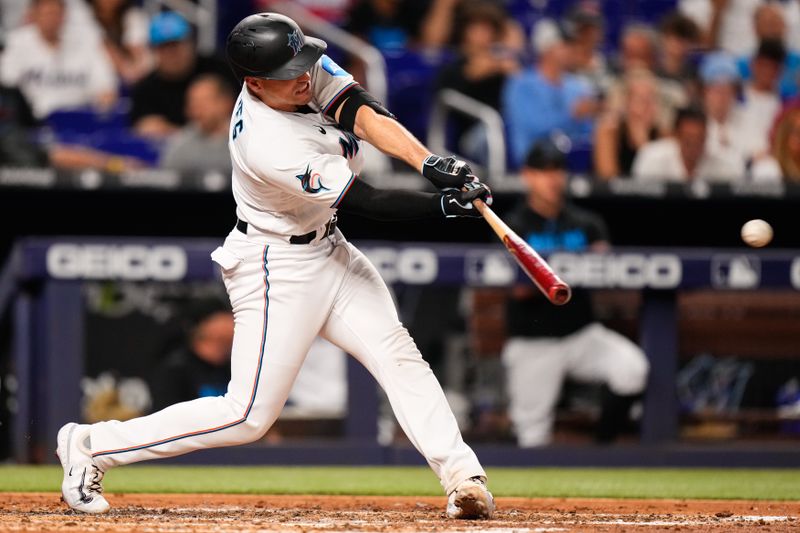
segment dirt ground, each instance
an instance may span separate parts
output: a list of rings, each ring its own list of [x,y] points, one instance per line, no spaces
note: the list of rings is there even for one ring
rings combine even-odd
[[[56,493],[0,493],[0,531],[187,532],[276,532],[361,531],[365,532],[408,531],[521,533],[528,532],[706,531],[764,531],[779,532],[800,531],[800,502],[663,500],[543,499],[499,498],[497,515],[490,521],[452,521],[444,516],[445,498],[397,497],[303,496],[127,494],[108,494],[112,509],[107,515],[89,516],[76,514],[66,508]]]

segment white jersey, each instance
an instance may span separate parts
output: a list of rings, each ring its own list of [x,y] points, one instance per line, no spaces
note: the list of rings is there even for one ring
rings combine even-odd
[[[5,85],[18,87],[29,102],[36,117],[43,118],[55,111],[91,105],[101,94],[116,91],[117,83],[115,72],[106,52],[96,37],[65,30],[57,48],[51,47],[42,37],[38,29],[31,24],[10,33],[0,61],[0,80]]]
[[[359,138],[339,128],[336,122],[324,114],[345,91],[357,82],[325,55],[310,70],[312,100],[305,110],[285,112],[270,108],[243,87],[233,111],[229,143],[233,169],[232,188],[237,207],[237,217],[262,232],[282,236],[303,235],[322,226],[334,215],[339,204],[364,164]]]

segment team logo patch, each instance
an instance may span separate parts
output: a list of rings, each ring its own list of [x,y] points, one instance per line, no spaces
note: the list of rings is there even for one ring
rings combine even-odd
[[[288,35],[288,46],[293,50],[293,54],[296,55],[299,53],[303,45],[299,31],[300,30],[295,30]]]
[[[330,190],[322,184],[320,174],[311,170],[308,165],[304,173],[295,177],[300,180],[303,191],[312,194],[318,193],[322,190]]]

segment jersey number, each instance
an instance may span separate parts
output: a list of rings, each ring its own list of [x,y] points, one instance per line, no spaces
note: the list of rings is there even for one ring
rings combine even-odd
[[[233,125],[232,132],[232,139],[236,140],[237,136],[243,131],[243,121],[242,117],[243,111],[243,101],[240,99],[236,107],[235,116],[240,119]]]

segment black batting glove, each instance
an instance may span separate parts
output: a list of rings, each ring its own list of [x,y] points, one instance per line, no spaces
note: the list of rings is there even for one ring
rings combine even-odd
[[[441,205],[444,216],[448,218],[461,217],[480,217],[481,213],[474,207],[473,200],[480,199],[484,201],[487,205],[491,205],[493,200],[491,190],[484,184],[477,181],[464,184],[465,190],[461,190],[455,189],[443,191],[441,198]]]
[[[462,160],[457,159],[455,156],[446,157],[430,154],[423,163],[422,175],[426,178],[439,189],[456,188],[460,188],[466,183],[477,180],[468,164]]]

